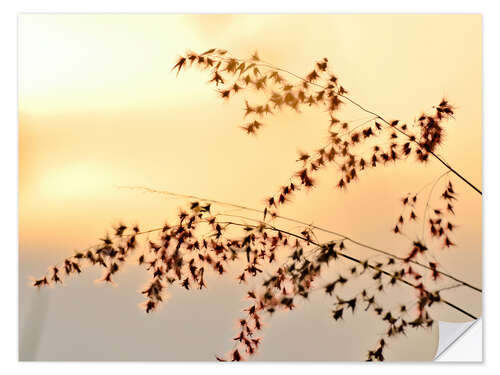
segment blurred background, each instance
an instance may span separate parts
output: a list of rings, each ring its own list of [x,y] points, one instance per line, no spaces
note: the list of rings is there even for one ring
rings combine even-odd
[[[170,69],[187,49],[202,52],[213,47],[228,49],[234,56],[248,57],[257,49],[262,59],[299,74],[308,74],[317,60],[325,57],[352,98],[385,117],[410,123],[445,97],[456,106],[455,119],[448,122],[445,144],[439,151],[451,165],[480,188],[482,179],[481,74],[481,15],[26,15],[19,18],[19,360],[208,360],[231,349],[237,320],[247,303],[243,298],[250,285],[238,285],[235,279],[238,269],[221,279],[209,275],[209,289],[189,292],[172,287],[168,301],[156,313],[147,315],[138,306],[143,300],[139,292],[148,279],[147,273],[131,265],[116,278],[117,287],[94,283],[101,273],[90,268],[78,278],[69,278],[63,286],[37,290],[30,283],[72,252],[92,245],[120,220],[146,228],[156,227],[175,215],[182,200],[117,188],[126,184],[195,195],[261,208],[265,197],[275,192],[296,171],[297,150],[314,150],[325,141],[329,115],[314,108],[299,115],[288,110],[270,118],[257,137],[248,137],[242,130],[244,101],[220,101],[206,73],[193,69],[176,74]],[[282,214],[340,232],[401,255],[408,253],[410,242],[390,232],[401,210],[400,198],[425,186],[446,170],[434,160],[425,166],[408,162],[369,171],[345,193],[334,189],[338,171],[331,167],[320,173],[316,190],[296,194],[292,203],[282,209]],[[263,343],[255,360],[362,360],[384,330],[369,313],[348,314],[342,323],[331,320],[332,298],[318,294],[292,312],[279,313],[266,323]],[[437,244],[432,253],[447,272],[481,287],[481,197],[457,179],[452,177],[459,199],[456,208],[456,247],[444,250]],[[437,347],[437,329],[423,330],[389,343],[388,360],[432,360]],[[459,287],[441,294],[476,315],[481,315],[481,295]],[[435,318],[451,321],[467,320],[457,312],[438,307]],[[346,105],[341,120],[359,120],[368,116]],[[377,254],[351,247],[352,254],[371,259]],[[408,288],[394,291],[394,298],[414,297]],[[417,225],[409,235],[420,235],[421,225]]]

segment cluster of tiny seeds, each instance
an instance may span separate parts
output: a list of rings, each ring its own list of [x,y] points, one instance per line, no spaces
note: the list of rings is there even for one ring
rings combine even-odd
[[[241,126],[249,134],[256,134],[263,126],[263,117],[273,115],[287,108],[299,112],[304,107],[316,106],[327,112],[329,117],[328,136],[328,143],[312,153],[300,152],[298,160],[303,164],[288,183],[280,187],[277,193],[266,199],[266,213],[275,216],[277,207],[289,201],[293,192],[303,187],[309,189],[315,186],[314,173],[332,163],[337,166],[340,176],[334,186],[343,190],[351,183],[358,180],[360,173],[366,169],[405,159],[413,155],[418,162],[426,162],[443,140],[443,121],[453,116],[453,108],[444,98],[432,114],[422,114],[413,126],[411,132],[408,125],[396,120],[388,122],[374,114],[373,118],[365,124],[351,128],[348,123],[338,119],[338,112],[346,101],[358,105],[347,97],[347,91],[339,82],[338,78],[330,70],[328,58],[324,58],[316,62],[314,69],[303,77],[294,74],[261,61],[257,53],[248,59],[240,59],[230,56],[226,50],[213,48],[203,53],[188,52],[178,60],[174,67],[178,74],[184,67],[193,66],[210,71],[211,77],[210,82],[216,86],[221,97],[227,99],[238,94],[252,92],[262,93],[266,98],[261,104],[251,104],[246,100],[244,116],[252,119]],[[384,133],[387,137],[375,143],[370,154],[365,156],[358,152],[359,147],[374,139],[378,140]],[[283,76],[292,76],[294,83]]]

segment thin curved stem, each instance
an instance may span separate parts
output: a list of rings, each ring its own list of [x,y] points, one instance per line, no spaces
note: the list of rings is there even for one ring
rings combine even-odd
[[[327,233],[335,235],[339,237],[344,241],[348,241],[354,244],[362,247],[402,261],[406,261],[431,271],[435,271],[433,268],[414,260],[407,260],[392,253],[375,247],[357,240],[346,235],[324,228],[292,218],[278,215],[276,217],[283,220],[302,225]],[[193,195],[180,194],[162,190],[158,190],[146,187],[136,186],[117,186],[120,188],[142,190],[147,192],[167,195],[182,198],[193,199],[240,209],[251,212],[262,213],[262,211],[257,209],[227,202],[204,198]],[[437,273],[445,277],[460,283],[463,285],[476,291],[482,293],[482,289],[472,285],[445,272],[436,270]],[[243,218],[250,220],[256,220],[249,218]]]
[[[284,233],[288,235],[308,242],[318,247],[324,246],[312,240],[288,231],[277,228],[268,224],[265,224],[265,228],[271,230]],[[367,266],[375,271],[380,272],[388,276],[393,277],[405,284],[415,289],[419,289],[418,286],[398,276],[380,268],[373,265],[368,264]],[[446,300],[441,298],[442,302],[463,314],[473,319],[477,319],[477,317],[460,307]],[[337,251],[338,256],[340,256],[351,261],[360,264],[365,263],[359,259],[344,253],[341,251]],[[233,222],[229,221],[221,222],[220,221],[217,223],[222,224],[240,226],[247,226],[257,228],[258,226],[251,225]]]
[[[374,116],[379,119],[387,125],[404,135],[414,143],[423,148],[422,144],[402,130],[394,126],[383,117],[380,115],[368,109],[349,97],[337,91],[338,96],[343,98],[363,111]],[[434,152],[426,149],[432,156],[463,181],[479,194],[482,195],[482,191],[473,184],[466,178]],[[309,84],[325,89],[326,87],[308,80],[292,72],[282,68],[277,67],[271,64],[254,61],[253,63],[257,66],[261,66],[286,73]],[[234,57],[231,58],[235,60],[248,62],[248,60],[241,59]],[[224,58],[221,60],[226,60],[229,58]]]
[[[323,244],[292,232],[285,230],[279,228],[267,223],[261,223],[258,225],[253,225],[231,221],[217,221],[218,224],[245,227],[258,228],[263,226],[263,228],[277,232],[281,232],[290,236],[312,244],[320,248],[326,245],[327,243]],[[338,256],[342,257],[356,263],[365,265],[369,268],[398,280],[405,284],[414,288],[415,289],[419,289],[419,287],[397,275],[391,273],[381,268],[364,262],[357,258],[347,254],[341,251],[337,251]],[[446,300],[441,299],[442,302],[465,315],[474,319],[477,319],[477,317],[463,309]],[[152,233],[163,230],[163,227],[158,227],[147,230],[136,232],[127,236],[134,236]],[[92,245],[89,249],[93,247]]]

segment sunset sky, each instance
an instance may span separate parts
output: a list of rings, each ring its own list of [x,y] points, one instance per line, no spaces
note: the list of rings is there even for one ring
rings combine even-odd
[[[243,122],[243,101],[221,101],[213,87],[206,84],[208,75],[193,68],[177,75],[170,70],[178,57],[188,49],[201,52],[213,47],[228,49],[235,56],[248,57],[257,49],[262,59],[299,74],[307,74],[318,60],[326,56],[338,77],[353,99],[387,118],[410,122],[445,98],[456,106],[455,119],[446,123],[446,140],[439,154],[477,186],[482,187],[482,53],[481,15],[20,15],[19,21],[19,206],[20,360],[213,360],[213,355],[230,349],[235,322],[241,310],[246,286],[235,286],[234,278],[211,279],[208,291],[188,293],[172,289],[168,302],[156,313],[148,316],[136,306],[143,300],[138,290],[147,280],[145,273],[130,266],[117,280],[117,288],[94,284],[100,273],[93,271],[67,282],[65,286],[38,291],[30,287],[30,277],[37,277],[74,251],[92,245],[120,220],[147,228],[156,227],[176,214],[176,207],[185,201],[118,188],[122,186],[143,186],[227,201],[257,208],[296,171],[297,150],[314,150],[325,141],[328,114],[315,110],[273,116],[257,137],[248,137],[239,127]],[[419,190],[446,170],[434,161],[425,166],[410,162],[370,171],[346,192],[335,190],[337,169],[329,168],[320,175],[318,189],[300,193],[282,211],[285,215],[341,232],[404,255],[410,244],[389,232],[400,211],[400,198],[408,192]],[[293,312],[274,317],[266,326],[264,341],[256,360],[361,360],[381,329],[366,314],[336,324],[330,317],[331,301],[320,295]],[[444,250],[437,245],[432,252],[446,271],[480,287],[482,283],[481,262],[482,198],[453,176],[458,195],[456,247]],[[430,360],[434,355],[437,343],[436,329],[411,336],[411,342],[399,341],[389,348],[393,360]],[[459,288],[442,294],[480,316],[482,297]],[[347,106],[342,118],[349,121],[366,118],[365,114]],[[437,311],[440,320],[464,321],[457,312]],[[363,257],[375,255],[359,248],[351,250]]]

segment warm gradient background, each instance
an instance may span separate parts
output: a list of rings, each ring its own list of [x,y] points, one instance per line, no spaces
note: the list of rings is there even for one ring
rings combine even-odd
[[[261,207],[263,198],[276,190],[294,172],[297,149],[312,150],[324,141],[327,117],[322,111],[307,111],[300,115],[287,112],[275,117],[256,139],[241,132],[242,102],[223,103],[206,83],[208,76],[193,69],[178,75],[170,71],[178,55],[189,49],[201,52],[213,47],[229,49],[236,56],[249,56],[256,48],[263,59],[298,73],[309,73],[315,60],[326,56],[353,98],[386,117],[410,121],[446,97],[457,106],[456,120],[447,123],[448,135],[440,154],[479,187],[482,179],[481,114],[481,15],[20,15],[19,20],[19,248],[20,360],[212,360],[214,354],[230,350],[235,320],[246,303],[241,299],[247,287],[236,286],[231,277],[211,280],[208,291],[187,293],[179,289],[170,290],[170,299],[156,314],[147,315],[136,306],[143,300],[138,291],[148,275],[130,266],[118,279],[118,288],[92,283],[101,274],[92,271],[57,288],[38,291],[30,287],[30,276],[39,276],[72,251],[89,246],[119,220],[141,224],[142,228],[157,226],[174,214],[179,201],[116,188],[120,185],[140,185]],[[434,161],[425,167],[411,163],[372,170],[345,194],[331,188],[337,181],[334,168],[321,173],[320,187],[310,193],[300,193],[282,213],[332,229],[404,255],[409,243],[389,232],[400,210],[399,197],[428,183],[445,171]],[[331,299],[318,295],[294,312],[278,315],[267,325],[258,360],[363,360],[368,347],[373,346],[382,328],[366,313],[337,324],[330,317]],[[457,207],[457,247],[450,250],[435,248],[434,253],[447,271],[481,287],[481,198],[455,178],[460,201]],[[437,329],[394,341],[388,349],[389,360],[430,360],[437,346]],[[481,314],[481,296],[458,288],[442,294],[475,314]],[[444,310],[435,312],[441,319],[460,321],[464,316]],[[367,117],[346,107],[344,120]],[[351,249],[363,257],[375,255],[359,249]]]

